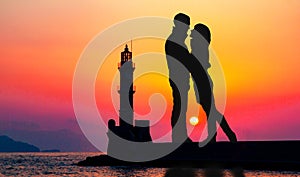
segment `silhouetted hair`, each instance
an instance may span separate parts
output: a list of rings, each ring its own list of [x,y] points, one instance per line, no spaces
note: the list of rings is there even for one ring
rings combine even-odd
[[[177,13],[179,14],[175,15],[174,20],[175,22],[176,20],[186,24],[186,25],[190,25],[190,17],[188,15],[181,13]]]
[[[211,34],[209,29],[206,25],[199,23],[200,24],[196,24],[194,27],[194,31],[195,30],[201,34],[207,41],[209,44],[211,41]]]

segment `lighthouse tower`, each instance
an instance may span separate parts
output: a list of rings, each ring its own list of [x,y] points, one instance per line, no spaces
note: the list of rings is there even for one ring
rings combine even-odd
[[[153,142],[150,133],[150,120],[134,120],[133,97],[135,90],[133,83],[133,73],[135,69],[135,65],[132,61],[132,53],[133,52],[129,51],[127,44],[124,50],[121,54],[121,60],[118,64],[118,68],[120,73],[120,86],[118,91],[120,96],[119,122],[119,126],[116,125],[115,119],[110,119],[108,122],[108,130],[107,134],[108,138],[108,146],[107,153],[111,155],[121,154],[122,155],[126,154],[129,155],[133,155],[127,152],[131,149],[134,154],[136,147],[130,147],[129,142]],[[126,139],[128,141],[122,141]]]
[[[120,108],[119,112],[120,122],[120,126],[126,128],[131,129],[133,126],[133,95],[135,92],[133,85],[133,73],[135,69],[134,63],[132,61],[132,52],[129,51],[127,43],[123,52],[121,52],[121,60],[119,64],[118,63],[118,67],[120,74],[120,88],[118,91],[120,95]]]

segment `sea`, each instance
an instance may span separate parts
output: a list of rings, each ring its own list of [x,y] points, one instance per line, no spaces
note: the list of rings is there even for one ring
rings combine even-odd
[[[139,167],[117,166],[93,167],[82,167],[76,166],[76,163],[90,156],[100,155],[102,153],[92,152],[94,153],[88,152],[84,153],[80,152],[74,152],[44,153],[0,153],[0,177],[5,176],[84,176],[107,177],[143,177],[141,176],[153,177],[174,176],[178,177],[182,176],[186,177],[193,176],[201,177],[216,176],[216,177],[221,176],[227,177],[244,176],[248,177],[259,176],[277,177],[282,176],[286,177],[295,176],[300,176],[300,172],[284,171],[265,171],[257,170],[259,171],[236,169],[232,170],[228,169],[217,169],[173,168],[151,168]]]

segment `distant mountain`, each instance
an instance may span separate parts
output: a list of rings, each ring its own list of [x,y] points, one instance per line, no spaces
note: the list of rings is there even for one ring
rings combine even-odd
[[[32,144],[33,144],[41,149],[41,150],[56,149],[60,150],[62,152],[96,152],[98,151],[86,138],[83,133],[77,133],[70,130],[64,129],[66,130],[56,130],[52,131],[44,130],[3,130],[2,131],[0,127],[0,135],[6,135],[14,139]],[[100,139],[104,141],[106,137],[102,136],[104,137],[99,136]]]
[[[55,124],[61,125],[54,128],[47,125],[49,124],[44,125],[41,123],[36,123],[39,121],[15,120],[11,120],[9,117],[7,121],[2,119],[1,111],[6,109],[0,109],[0,135],[5,135],[13,139],[35,145],[41,150],[54,150],[58,149],[62,152],[98,152],[99,150],[92,145],[90,141],[87,139],[79,126],[75,117],[71,117],[66,121],[58,122],[57,123],[55,119]],[[107,141],[107,136],[99,136],[99,141],[105,144]],[[45,117],[45,119],[52,118],[54,117]],[[63,120],[63,116],[59,119]],[[60,129],[55,129],[58,127]]]
[[[40,152],[40,149],[37,147],[33,145],[27,143],[21,142],[16,141],[7,136],[2,135],[1,137],[0,135],[0,152]]]

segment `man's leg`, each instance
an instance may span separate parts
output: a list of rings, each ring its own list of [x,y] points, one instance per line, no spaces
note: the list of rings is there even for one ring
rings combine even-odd
[[[173,102],[173,106],[171,119],[172,131],[172,142],[184,142],[187,137],[186,120],[187,102],[187,98],[188,94],[187,91],[180,88],[180,91],[178,88],[174,83],[175,82],[170,81],[170,84],[172,88]]]
[[[172,86],[173,103],[172,113],[171,117],[172,133],[172,140],[174,143],[179,134],[178,129],[178,127],[175,131],[175,126],[178,122],[179,116],[180,115],[181,103],[179,92],[176,86]]]
[[[186,88],[182,88],[181,95],[181,113],[179,118],[179,122],[181,126],[180,129],[181,134],[181,138],[185,140],[184,142],[189,143],[193,141],[188,137],[188,135],[186,121],[187,117],[186,117],[188,101],[188,89]]]

